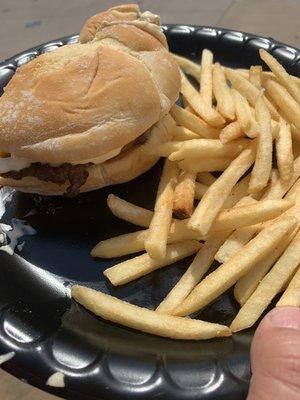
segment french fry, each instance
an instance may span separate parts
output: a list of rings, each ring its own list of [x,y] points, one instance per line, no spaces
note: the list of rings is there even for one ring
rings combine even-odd
[[[196,199],[200,200],[206,192],[208,190],[208,186],[204,185],[204,184],[199,182],[195,182],[195,199]]]
[[[262,84],[262,67],[260,66],[251,66],[249,70],[249,80],[252,84],[253,85],[260,90],[261,90]]]
[[[206,185],[207,186],[209,186],[216,181],[217,178],[215,176],[208,172],[201,172],[197,174],[197,178],[196,179],[200,182]]]
[[[226,79],[224,72],[219,63],[215,63],[213,70],[213,77],[212,81],[213,85],[213,92],[217,102],[217,109],[224,118],[228,120],[235,120],[235,107],[230,88],[227,84]]]
[[[238,229],[234,232],[228,238],[220,248],[216,255],[215,259],[222,263],[227,261],[243,247],[256,233],[262,229],[261,223],[254,226],[249,226],[242,228]],[[278,175],[277,170],[272,171],[272,182],[269,188],[262,197],[262,200],[280,199],[287,193],[294,184],[300,175],[300,157],[294,161],[294,171],[293,175],[289,181],[284,181],[280,180]],[[288,196],[285,198],[295,200],[294,196]]]
[[[181,56],[178,55],[173,53],[172,55],[177,62],[180,68],[187,74],[191,76],[196,80],[199,82],[199,80],[201,68],[198,64],[185,57]]]
[[[201,62],[200,79],[200,96],[204,104],[211,108],[212,106],[212,80],[213,58],[213,53],[207,49],[204,49],[202,52]]]
[[[175,141],[182,141],[194,139],[198,139],[199,137],[200,136],[196,133],[195,133],[184,127],[178,126],[176,126],[174,130],[173,139]]]
[[[270,220],[280,215],[285,211],[289,209],[296,204],[295,202],[290,200],[276,200],[266,200],[262,201],[249,205],[236,207],[222,211],[218,216],[211,228],[210,231],[211,232],[230,229],[232,230],[246,226],[251,226],[264,221]]]
[[[243,76],[244,78],[248,80],[249,78],[249,69],[237,68],[229,68]],[[225,70],[224,66],[223,69]]]
[[[221,230],[223,231],[216,232],[209,236],[203,246],[198,252],[194,260],[188,269],[163,302],[158,306],[157,311],[164,313],[171,314],[176,309],[202,278],[209,268],[213,261],[214,255],[220,246],[228,236],[232,230]],[[251,204],[256,201],[249,197],[244,197],[234,206],[237,208]],[[225,215],[226,211],[222,214]]]
[[[300,307],[300,269],[299,267],[294,276],[279,301],[277,302],[276,306],[287,306]]]
[[[271,127],[271,118],[270,113],[263,98],[259,97],[255,110],[257,119],[259,126],[259,131],[257,147],[257,152],[255,161],[253,169],[251,175],[249,186],[249,192],[254,193],[261,190],[266,187],[271,173],[272,165],[272,140],[273,142]]]
[[[229,209],[238,204],[243,205],[250,204],[250,202],[254,203],[255,201],[254,196],[250,196],[253,197],[247,196],[247,192],[250,178],[250,175],[248,174],[235,185],[229,194],[224,203],[221,209],[221,210],[225,210]],[[245,199],[243,198],[247,197],[247,203],[244,203]],[[243,203],[241,204],[240,202],[242,199]]]
[[[92,257],[96,257],[108,259],[118,257],[135,253],[145,250],[145,241],[148,231],[149,230],[143,230],[126,234],[125,234],[101,241],[92,249],[91,254]]]
[[[261,260],[245,275],[237,282],[234,288],[234,294],[235,298],[241,305],[245,304],[245,303],[256,289],[260,282],[268,272],[273,265],[282,254],[288,246],[290,242],[293,238],[295,236],[295,232],[292,232],[289,236],[275,247],[272,253],[268,254]]]
[[[246,149],[234,160],[231,163],[219,178],[209,188],[209,189],[205,194],[190,218],[189,227],[196,230],[203,235],[206,235],[209,231],[218,213],[221,209],[226,199],[229,195],[234,186],[252,164],[254,160],[254,156],[255,152],[253,146],[252,148]]]
[[[220,134],[220,141],[224,144],[225,144],[231,141],[239,138],[242,136],[244,136],[244,133],[238,121],[233,121],[235,122],[232,122],[223,128]]]
[[[107,199],[107,204],[112,213],[117,217],[121,219],[139,226],[148,228],[150,224],[153,217],[153,212],[144,208],[135,205],[110,193]]]
[[[166,253],[166,247],[171,223],[174,197],[174,190],[177,182],[178,172],[177,164],[166,160],[164,166],[157,193],[153,217],[150,224],[148,234],[145,243],[145,248],[150,257],[154,258],[163,259]]]
[[[241,95],[236,89],[232,89],[232,93],[234,101],[236,112],[237,117],[237,121],[240,126],[242,131],[246,133],[249,138],[255,138],[258,134],[258,125],[252,113],[251,108],[246,98]]]
[[[263,71],[262,76],[262,83],[264,84],[267,80],[271,78],[272,80],[277,79],[272,71]],[[290,75],[291,80],[297,84],[297,86],[300,86],[300,78],[296,77],[297,76]]]
[[[149,254],[145,253],[141,255],[115,265],[105,270],[103,273],[110,282],[115,286],[122,285],[138,278],[158,269],[176,262],[193,254],[198,251],[201,245],[198,241],[192,240],[194,241],[189,241],[168,245],[166,249],[166,256],[161,260],[150,258]]]
[[[198,173],[196,172],[206,172],[225,171],[232,161],[232,159],[228,158],[211,158],[209,159],[204,159],[200,160],[194,159],[187,159],[179,162],[178,164],[181,169],[186,171]]]
[[[170,111],[171,114],[175,120],[177,124],[187,128],[193,132],[198,134],[200,136],[206,138],[219,138],[219,130],[212,127],[196,115],[185,109],[175,104],[174,104]]]
[[[234,158],[244,150],[249,143],[249,140],[245,139],[241,139],[224,145],[220,140],[214,139],[197,139],[184,142],[178,146],[178,150],[176,150],[168,157],[172,161],[177,161],[185,159],[206,159],[219,157],[222,158]]]
[[[265,50],[260,48],[259,53],[261,58],[268,66],[272,71],[281,85],[283,85],[295,100],[299,103],[300,103],[300,89],[298,85],[294,82],[281,64],[270,54]]]
[[[259,225],[252,225],[248,226],[242,227],[234,231],[227,239],[220,248],[216,254],[215,260],[221,263],[224,263],[228,261],[237,253],[241,250],[244,245],[248,243],[259,229]]]
[[[181,147],[184,142],[170,141],[169,141],[156,146],[152,146],[148,151],[152,153],[150,154],[154,154],[157,155],[161,157],[167,157],[181,148]]]
[[[207,105],[200,96],[200,95],[197,91],[188,80],[184,74],[181,74],[182,80],[181,89],[181,93],[200,117],[210,125],[214,127],[221,127],[224,125],[225,121],[221,115],[213,108]]]
[[[280,177],[283,181],[289,181],[293,174],[293,152],[291,132],[291,128],[289,124],[288,125],[281,117],[280,122],[280,128],[278,136],[275,141],[276,147],[277,166],[278,166]]]
[[[194,200],[195,196],[195,188],[196,174],[194,173],[186,172],[182,171],[178,178],[178,182],[175,188],[174,195],[173,211],[176,216],[180,218],[185,218],[190,217],[193,211]]]
[[[255,107],[257,100],[260,95],[260,90],[253,85],[245,78],[237,72],[226,68],[225,72],[226,76],[229,80],[234,88],[243,96],[247,99],[252,106]],[[270,112],[273,119],[277,121],[279,120],[279,114],[276,109],[270,101],[266,99],[266,104]]]
[[[185,340],[201,340],[221,336],[230,336],[231,333],[228,327],[199,320],[162,315],[151,310],[133,305],[109,295],[100,292],[86,287],[76,285],[72,287],[71,292],[73,298],[85,308],[104,319],[141,331],[159,336]]]
[[[269,188],[268,188],[263,196],[263,199],[273,199],[271,198],[277,199],[282,198],[290,189],[298,179],[300,176],[300,156],[298,156],[295,160],[293,164],[293,173],[289,180],[285,181],[281,180],[279,175],[277,171],[277,170],[272,171],[272,178],[273,176],[272,182]]]
[[[276,221],[281,218],[285,218],[287,216],[291,216],[296,218],[300,221],[300,180],[298,179],[286,195],[285,198],[286,199],[290,200],[295,201],[296,204],[292,207],[286,211],[279,217],[278,217],[273,221]],[[263,223],[262,222],[260,229],[262,229],[268,226],[274,222],[272,221],[267,221]]]
[[[220,246],[224,241],[230,232],[231,231],[222,231],[216,233],[208,238],[208,239],[200,249],[195,258],[187,270],[166,297],[157,308],[156,311],[165,314],[173,314],[176,309],[181,305],[184,300],[199,282],[210,267],[214,259],[214,255]]]
[[[258,319],[276,295],[280,292],[282,287],[286,284],[293,275],[297,268],[300,262],[300,231],[291,242],[288,247],[270,271],[263,279],[250,297],[242,307],[233,321],[231,325],[231,331],[236,332],[251,327]]]
[[[122,235],[99,242],[93,249],[91,253],[92,257],[111,258],[118,257],[139,252],[145,250],[145,241],[148,231],[147,229]],[[175,243],[187,240],[205,240],[207,237],[202,236],[196,231],[188,228],[189,219],[183,220],[174,220],[171,225],[168,239],[168,243]],[[231,208],[246,195],[249,181],[249,176],[244,178],[235,186],[224,204],[224,208]],[[149,216],[149,212],[154,213],[146,209],[144,223]],[[134,223],[134,216],[132,212],[130,217],[130,222]],[[129,218],[128,213],[126,213],[125,218],[127,221]],[[141,219],[141,215],[139,215],[139,220]],[[119,217],[121,217],[119,212]]]
[[[293,123],[297,129],[300,129],[300,106],[283,86],[276,82],[270,79],[265,83],[265,87],[268,95],[272,100],[284,113],[289,122]]]
[[[295,141],[300,142],[300,129],[297,128],[293,125],[291,125],[291,130],[292,136]]]
[[[260,260],[268,253],[272,251],[276,245],[294,229],[297,223],[297,218],[288,217],[276,222],[263,230],[253,239],[238,253],[227,262],[220,266],[197,285],[190,294],[176,310],[175,315],[185,316],[192,313],[207,305],[232,286],[243,276]]]

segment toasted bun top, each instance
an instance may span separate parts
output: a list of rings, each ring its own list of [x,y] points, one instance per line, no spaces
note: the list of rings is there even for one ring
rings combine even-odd
[[[82,30],[80,38],[85,42],[61,47],[55,51],[41,55],[29,63],[19,68],[6,87],[3,95],[0,99],[0,150],[36,161],[54,163],[77,162],[94,158],[125,145],[139,136],[165,115],[176,100],[179,92],[180,78],[178,67],[157,34],[157,27],[152,21],[151,13],[142,19],[136,5],[127,5],[113,8],[90,19]]]

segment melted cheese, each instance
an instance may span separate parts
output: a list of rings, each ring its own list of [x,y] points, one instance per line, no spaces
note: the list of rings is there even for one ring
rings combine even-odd
[[[15,156],[12,154],[8,157],[0,158],[0,174],[6,173],[12,171],[19,171],[30,166],[34,162],[28,159]],[[93,158],[74,162],[70,163],[73,165],[93,163],[94,164],[100,164],[118,155],[121,151],[123,147],[120,147],[100,156]],[[51,166],[57,167],[62,164],[50,163]],[[38,161],[33,161],[36,162]]]
[[[19,171],[31,165],[31,161],[25,158],[17,157],[13,155],[9,156],[11,157],[0,158],[0,173],[6,173],[10,171]]]
[[[102,155],[95,158],[88,159],[75,162],[72,162],[73,165],[84,164],[91,163],[96,164],[100,164],[116,156],[121,152],[122,148],[123,147],[119,147],[121,148],[115,149],[107,153]]]

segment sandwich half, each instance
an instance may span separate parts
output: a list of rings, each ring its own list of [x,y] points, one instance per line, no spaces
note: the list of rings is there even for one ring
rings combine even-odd
[[[141,13],[137,5],[125,5],[112,8],[89,19],[82,28],[79,43],[64,46],[52,52],[43,54],[27,64],[20,67],[6,87],[0,101],[0,149],[2,153],[0,160],[0,185],[13,187],[21,191],[49,195],[62,195],[74,196],[80,193],[131,180],[153,166],[158,158],[149,151],[151,147],[170,140],[175,123],[169,114],[170,109],[178,98],[180,86],[180,74],[177,65],[168,50],[165,37],[159,24],[159,18],[149,12]]]

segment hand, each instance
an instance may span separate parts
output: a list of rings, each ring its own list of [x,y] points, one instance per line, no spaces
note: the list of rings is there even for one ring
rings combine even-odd
[[[251,350],[252,378],[248,395],[247,400],[300,400],[300,308],[288,307],[278,307],[267,314],[260,324],[254,337]]]

